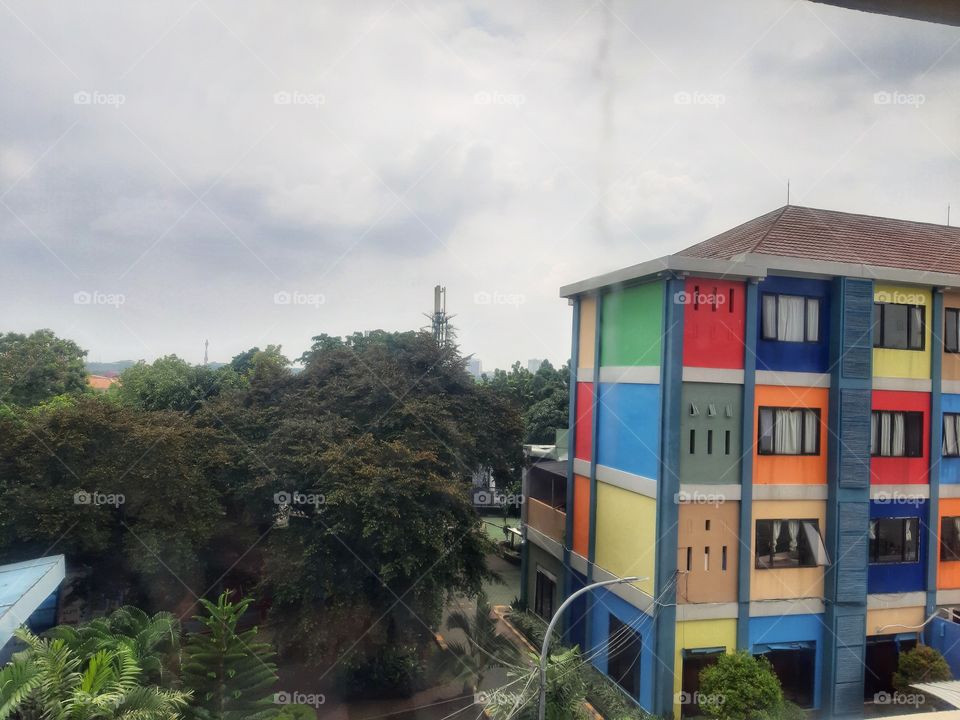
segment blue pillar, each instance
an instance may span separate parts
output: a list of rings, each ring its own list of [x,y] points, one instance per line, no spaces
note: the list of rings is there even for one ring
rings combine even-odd
[[[741,542],[740,559],[738,566],[738,603],[737,648],[750,650],[749,621],[751,572],[753,561],[747,549],[751,547],[752,532],[752,479],[753,461],[755,388],[756,372],[756,349],[758,334],[758,281],[748,281],[746,285],[744,355],[744,373],[742,409],[741,488],[739,536]]]
[[[656,626],[655,651],[657,662],[654,671],[653,714],[667,717],[672,716],[676,625],[676,589],[678,526],[679,505],[676,499],[680,489],[679,467],[680,455],[680,421],[682,380],[684,305],[675,299],[684,291],[685,285],[683,279],[671,278],[664,283],[664,312],[660,382],[661,414],[661,436],[659,477],[657,485],[657,523],[654,594],[659,603],[654,608]]]
[[[574,504],[574,461],[575,457],[577,374],[579,362],[579,347],[581,300],[579,296],[573,300],[573,331],[571,352],[569,364],[569,395],[568,454],[566,496],[566,515],[563,548],[564,575],[563,596],[568,597],[572,592],[573,579],[570,558],[573,530]],[[563,619],[566,640],[569,644],[569,635],[570,619],[569,615]]]
[[[942,334],[944,311],[944,298],[942,290],[935,289],[933,295],[931,346],[931,385],[929,494],[927,528],[924,537],[927,544],[926,592],[926,610],[925,617],[930,617],[936,611],[937,575],[939,556],[939,503],[942,447]],[[924,630],[928,643],[932,641],[932,623]]]

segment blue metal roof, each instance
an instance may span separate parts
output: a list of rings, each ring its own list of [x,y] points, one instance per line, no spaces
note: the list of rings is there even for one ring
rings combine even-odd
[[[24,624],[31,615],[58,587],[65,577],[65,559],[63,555],[56,555],[28,561],[0,566],[0,648],[8,642],[17,628]]]

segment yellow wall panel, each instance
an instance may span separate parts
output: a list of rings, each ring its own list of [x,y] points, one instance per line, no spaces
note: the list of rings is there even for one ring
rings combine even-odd
[[[714,619],[680,622],[676,623],[676,634],[674,668],[674,717],[680,717],[679,693],[682,689],[682,650],[724,647],[731,653],[736,647],[736,631],[737,621],[733,619]]]
[[[580,324],[579,331],[578,368],[592,369],[594,365],[597,303],[596,296],[580,296]]]
[[[915,607],[880,609],[867,609],[866,632],[867,636],[894,634],[915,631],[924,621],[924,606]]]
[[[757,569],[755,560],[756,556],[756,520],[761,519],[818,519],[821,536],[826,536],[826,501],[778,500],[776,501],[754,501],[753,506],[753,527],[750,540],[751,553],[749,559],[741,559],[751,564],[751,600],[785,599],[822,597],[824,590],[824,567],[804,567],[769,569]]]
[[[874,288],[874,302],[881,302],[912,305],[921,304],[925,306],[924,350],[873,349],[873,374],[878,377],[930,379],[931,375],[931,345],[932,295],[930,288],[924,287],[878,284]]]
[[[653,595],[653,582],[655,562],[656,520],[656,500],[598,481],[597,486],[596,544],[595,562],[598,566],[619,577],[634,576],[650,578],[635,585],[649,595]]]

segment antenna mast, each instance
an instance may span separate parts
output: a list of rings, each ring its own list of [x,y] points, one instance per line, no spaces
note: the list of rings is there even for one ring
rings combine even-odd
[[[208,366],[208,356],[209,340],[207,339],[205,340],[204,355],[204,360],[203,362],[204,366]]]
[[[439,346],[444,347],[452,341],[453,337],[453,331],[450,325],[450,320],[455,316],[447,314],[446,309],[446,288],[437,284],[434,288],[434,308],[433,313],[424,315],[431,321],[431,330],[435,341]]]

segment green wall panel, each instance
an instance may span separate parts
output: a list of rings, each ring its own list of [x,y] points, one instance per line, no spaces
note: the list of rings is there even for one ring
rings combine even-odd
[[[605,366],[656,366],[660,365],[663,306],[663,282],[653,282],[612,292],[604,296],[601,333],[601,364]]]
[[[682,386],[680,453],[680,479],[682,483],[705,483],[736,484],[740,482],[742,446],[742,386],[733,384],[695,383],[686,382]],[[690,431],[694,431],[693,453],[691,453]],[[708,433],[712,433],[712,442],[708,450]],[[695,406],[698,414],[691,415],[691,405]],[[728,453],[726,435],[730,432]],[[711,404],[716,414],[710,415]]]

